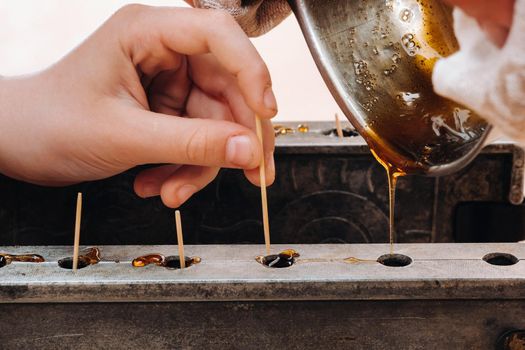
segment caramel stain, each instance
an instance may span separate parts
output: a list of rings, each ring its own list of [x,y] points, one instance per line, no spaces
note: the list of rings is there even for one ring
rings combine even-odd
[[[17,255],[4,253],[0,253],[0,267],[2,267],[13,262],[39,263],[45,262],[45,259],[41,256],[37,254],[23,254]]]
[[[135,258],[132,262],[132,267],[144,267],[152,264],[157,266],[164,267],[170,269],[181,269],[180,256],[170,256],[166,257],[161,254],[148,254],[146,255]],[[186,268],[201,263],[201,257],[185,257],[185,262]]]
[[[257,256],[255,259],[256,261],[265,266],[271,268],[286,268],[291,266],[295,263],[295,259],[301,255],[293,249],[288,249],[283,251],[278,254],[263,256]]]
[[[101,257],[99,248],[95,247],[91,247],[81,251],[78,258],[78,264],[77,268],[80,269],[84,268],[90,265],[94,265],[101,261]],[[59,266],[66,269],[73,269],[73,257],[68,257],[62,259],[58,261]]]

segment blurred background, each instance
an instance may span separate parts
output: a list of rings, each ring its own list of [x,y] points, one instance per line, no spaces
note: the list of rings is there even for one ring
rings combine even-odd
[[[119,8],[132,1],[121,0],[0,0],[0,75],[8,76],[26,74],[43,69],[55,62],[80,43]],[[333,120],[333,114],[339,110],[324,83],[312,59],[294,16],[293,15],[271,32],[253,41],[269,67],[279,105],[279,113],[275,121],[324,120]],[[133,2],[158,6],[188,6],[181,0],[149,0]]]

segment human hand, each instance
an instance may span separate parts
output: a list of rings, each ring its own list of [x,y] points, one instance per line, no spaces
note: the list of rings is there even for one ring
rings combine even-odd
[[[477,14],[473,12],[467,13],[457,13],[454,23],[457,37],[460,44],[460,50],[452,55],[437,62],[433,72],[433,88],[439,95],[456,101],[481,117],[507,137],[525,146],[525,120],[524,116],[525,104],[524,98],[525,94],[525,47],[522,34],[525,30],[524,16],[525,12],[525,1],[515,1],[503,0],[498,2],[480,1]],[[482,31],[479,18],[491,18],[492,23],[506,23],[505,28],[511,23],[508,37],[497,42],[500,47],[491,44],[487,39],[487,35]],[[472,16],[477,16],[477,22]],[[474,8],[475,2],[470,5]]]
[[[484,1],[474,0],[444,0],[452,5],[460,7],[466,14],[476,19],[481,27],[484,29],[488,36],[497,46],[502,47],[505,43],[512,25],[515,0]]]
[[[264,139],[268,184],[273,182],[275,170],[273,161],[274,135],[270,120],[277,110],[268,70],[255,48],[231,16],[221,11],[179,8],[156,8],[137,5],[122,8],[81,45],[52,67],[33,76],[0,80],[0,172],[17,179],[44,185],[63,185],[109,177],[141,164],[170,164],[143,171],[137,177],[134,185],[137,195],[144,197],[159,195],[167,206],[177,207],[215,178],[220,167],[241,168],[252,183],[259,185],[258,167],[263,151],[255,133],[255,112],[263,119]]]

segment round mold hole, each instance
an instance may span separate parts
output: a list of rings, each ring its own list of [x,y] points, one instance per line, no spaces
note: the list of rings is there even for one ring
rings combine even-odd
[[[8,264],[8,260],[3,256],[0,256],[0,268],[1,268],[7,265]]]
[[[509,266],[517,264],[520,260],[515,256],[511,254],[505,253],[491,253],[486,255],[483,258],[484,261],[492,265],[501,266]]]
[[[523,349],[523,346],[521,346],[525,341],[525,330],[517,330],[511,329],[506,331],[502,334],[501,334],[496,343],[496,350],[504,350],[519,349]]]
[[[344,138],[349,137],[354,137],[359,136],[358,132],[356,130],[346,127],[348,128],[342,128],[342,133]],[[338,133],[336,128],[331,128],[333,129],[330,129],[322,131],[322,134],[326,136],[338,136]]]
[[[288,268],[295,264],[295,257],[285,254],[271,254],[273,255],[262,256],[258,256],[255,260],[264,266],[270,268]]]
[[[400,254],[387,254],[380,256],[376,261],[385,266],[392,267],[403,267],[407,266],[411,264],[413,260],[408,256]]]
[[[66,257],[68,258],[59,259],[58,264],[61,268],[68,269],[73,269],[73,258],[71,257]],[[83,259],[79,257],[78,262],[77,269],[81,269],[86,267],[90,265],[87,259]]]
[[[164,267],[165,267],[169,269],[181,269],[180,258],[179,256],[169,256],[165,258]],[[186,268],[190,267],[196,263],[193,258],[187,256],[184,258],[185,262],[185,266]]]

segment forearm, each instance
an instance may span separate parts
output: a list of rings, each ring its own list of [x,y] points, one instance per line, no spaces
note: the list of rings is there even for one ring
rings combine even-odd
[[[13,137],[9,124],[16,124],[17,117],[21,112],[20,110],[22,106],[19,96],[26,95],[22,90],[22,78],[0,77],[0,160],[2,160],[2,150],[4,150],[6,145],[11,141]]]
[[[14,135],[11,126],[16,126],[16,122],[18,111],[20,104],[16,96],[18,89],[17,79],[0,76],[0,173],[8,175],[8,170],[12,162],[9,156],[10,148],[13,143]]]
[[[52,145],[60,142],[59,134],[63,134],[62,129],[65,125],[62,118],[66,119],[60,111],[60,104],[52,87],[57,85],[51,77],[46,75],[46,71],[39,74],[16,77],[5,77],[0,80],[0,173],[22,180],[44,184],[50,183],[55,175],[55,171],[59,171],[64,165],[56,164],[56,159],[54,153],[49,151],[55,147]],[[54,170],[47,172],[43,170],[53,164]],[[36,177],[43,173],[47,174],[35,182]],[[45,115],[52,116],[47,118],[42,117]]]

